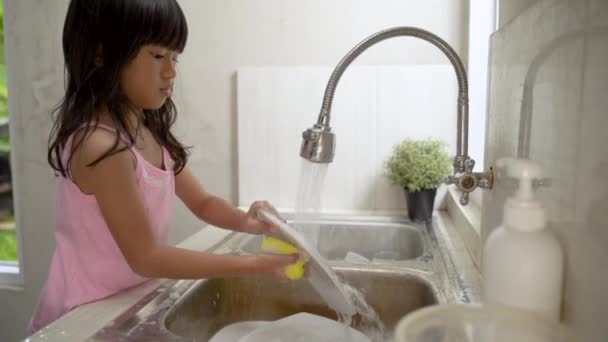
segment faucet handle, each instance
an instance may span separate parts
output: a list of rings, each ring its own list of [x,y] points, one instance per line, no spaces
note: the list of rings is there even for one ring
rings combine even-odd
[[[445,184],[454,184],[463,192],[459,201],[462,206],[468,205],[469,199],[469,192],[473,191],[478,185],[478,181],[474,174],[465,173],[447,176],[445,179]]]
[[[461,182],[461,177],[463,176],[450,175],[445,178],[445,184],[451,185],[452,184],[456,184],[461,191],[462,189],[462,193],[459,201],[461,205],[463,205],[464,206],[468,204],[469,200],[469,192],[475,189],[463,189]]]
[[[456,173],[445,178],[445,184],[455,184],[462,193],[461,197],[459,201],[462,206],[467,205],[469,201],[469,193],[480,187],[486,189],[491,189],[493,185],[493,172],[491,167],[489,172],[470,172]]]
[[[460,177],[455,176],[451,175],[452,176],[447,176],[445,180],[445,184],[456,184],[461,191],[462,189],[462,193],[459,201],[461,205],[465,206],[466,205],[468,204],[469,200],[469,192],[475,189],[463,189],[460,182]]]

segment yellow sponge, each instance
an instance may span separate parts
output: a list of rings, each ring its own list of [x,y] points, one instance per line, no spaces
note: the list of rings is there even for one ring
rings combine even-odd
[[[296,263],[289,265],[285,267],[285,274],[288,279],[293,280],[301,279],[304,274],[304,266],[306,263],[306,261],[302,259],[298,260]]]
[[[288,255],[292,254],[296,254],[300,251],[296,247],[289,243],[279,239],[272,237],[265,237],[262,242],[262,250],[266,252],[284,254]],[[295,280],[299,279],[303,276],[304,272],[304,267],[306,263],[306,260],[301,259],[292,264],[285,267],[285,274],[288,279]]]

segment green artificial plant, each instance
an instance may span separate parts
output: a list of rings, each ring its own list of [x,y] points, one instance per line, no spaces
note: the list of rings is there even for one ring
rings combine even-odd
[[[406,139],[394,147],[393,153],[385,163],[386,175],[394,184],[402,186],[409,192],[414,192],[437,188],[451,171],[451,161],[446,151],[446,145],[443,141],[429,139],[427,140],[418,140]]]

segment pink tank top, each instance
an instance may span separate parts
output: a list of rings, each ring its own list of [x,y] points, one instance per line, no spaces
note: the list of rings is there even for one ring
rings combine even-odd
[[[56,247],[51,263],[47,282],[42,292],[41,298],[30,324],[30,331],[34,333],[79,305],[99,300],[146,281],[147,279],[135,274],[127,263],[111,234],[94,196],[83,193],[70,178],[59,177],[56,201],[56,214],[55,231]],[[167,243],[169,227],[173,217],[175,194],[174,164],[166,150],[162,147],[165,170],[157,168],[145,160],[135,148],[130,148],[136,159],[136,178],[155,238],[160,243]],[[66,166],[71,148],[71,137],[67,142],[62,161]],[[97,127],[116,132],[111,127],[100,124]]]

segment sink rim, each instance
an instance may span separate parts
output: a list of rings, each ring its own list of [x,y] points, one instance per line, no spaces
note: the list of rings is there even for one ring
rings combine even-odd
[[[310,224],[332,224],[345,225],[360,226],[364,225],[385,226],[398,228],[411,229],[417,230],[419,225],[409,221],[394,221],[376,220],[372,217],[364,220],[342,218],[336,217],[332,218],[328,218],[312,219],[298,219],[290,218],[286,219],[287,223]]]

